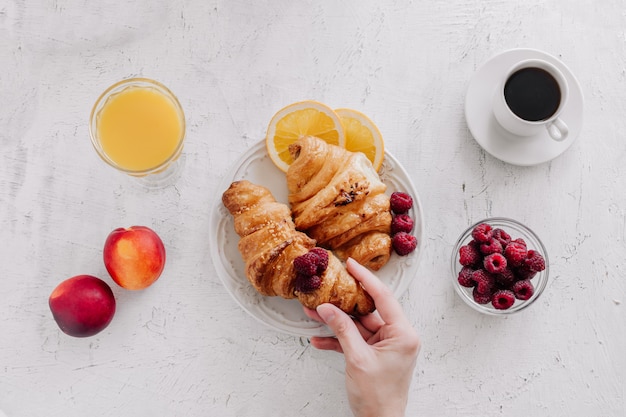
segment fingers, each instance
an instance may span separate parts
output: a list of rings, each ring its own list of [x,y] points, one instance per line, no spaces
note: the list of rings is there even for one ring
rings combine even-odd
[[[335,351],[339,353],[344,353],[338,340],[333,337],[312,337],[310,340],[311,344],[316,348],[322,350],[328,350]]]
[[[317,313],[322,320],[334,333],[342,351],[347,355],[351,355],[353,352],[357,352],[365,346],[367,346],[358,328],[349,316],[332,304],[326,303],[317,307]]]
[[[406,320],[404,313],[401,306],[394,296],[390,289],[376,277],[373,273],[353,259],[349,258],[346,263],[348,271],[356,279],[360,282],[363,287],[370,295],[373,299],[382,321],[391,324],[397,321]]]
[[[375,312],[359,318],[356,320],[360,323],[369,331],[373,333],[377,332],[385,323],[381,317],[380,317],[379,313],[375,311]]]
[[[316,348],[323,350],[332,350],[343,354],[339,341],[333,337],[319,337],[315,336],[310,339],[311,344]],[[325,323],[324,322],[317,312],[318,311],[303,306],[304,313],[310,318],[318,322]]]
[[[360,322],[356,320],[353,320],[362,338],[366,341],[368,341],[371,337],[375,333],[371,331],[365,326]]]
[[[374,333],[375,333],[385,324],[377,312],[373,312],[373,313],[360,317],[353,319],[354,322],[357,327],[363,338],[367,340]],[[303,306],[303,310],[306,316],[315,321],[319,322],[324,323],[324,322],[317,312],[318,311]]]
[[[316,310],[308,308],[303,306],[303,310],[306,316],[313,320],[318,322],[323,323],[323,321],[319,315]]]
[[[381,339],[380,330],[386,324],[401,323],[408,322],[401,307],[388,287],[383,284],[373,273],[352,259],[347,259],[347,269],[372,297],[377,308],[376,312],[354,320],[335,306],[331,304],[322,304],[315,310],[304,307],[304,312],[309,318],[327,325],[334,333],[336,337],[315,337],[311,339],[311,344],[318,349],[332,350],[350,355],[368,344],[374,344]]]

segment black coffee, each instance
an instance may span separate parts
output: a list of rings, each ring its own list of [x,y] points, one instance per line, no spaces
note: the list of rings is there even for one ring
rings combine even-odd
[[[504,91],[504,96],[507,104],[512,111],[520,118],[528,121],[538,121],[545,120],[552,116],[558,109],[561,99],[561,92],[558,83],[552,75],[543,69],[533,67],[529,67],[518,70],[511,75],[505,84]]]

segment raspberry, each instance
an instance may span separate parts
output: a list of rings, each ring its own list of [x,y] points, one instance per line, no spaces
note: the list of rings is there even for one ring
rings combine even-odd
[[[510,290],[500,290],[495,292],[492,296],[491,301],[494,308],[501,310],[508,309],[514,304],[515,300],[515,294]]]
[[[318,261],[319,257],[313,252],[308,252],[304,254],[295,258],[293,262],[294,268],[296,271],[298,273],[305,276],[311,276],[317,274],[318,265]]]
[[[459,256],[460,254],[459,260],[460,264],[464,266],[469,266],[479,264],[481,257],[476,245],[473,241],[466,245],[462,246],[459,250]]]
[[[322,275],[327,268],[329,259],[328,253],[324,248],[315,247],[308,252],[295,258],[293,262],[296,272],[305,276]]]
[[[497,283],[504,288],[508,288],[516,282],[516,277],[513,271],[507,267],[502,271],[500,273],[496,274],[495,278]]]
[[[309,252],[313,253],[319,257],[328,257],[328,255],[327,250],[321,247],[317,247],[317,246],[309,250]]]
[[[498,274],[502,272],[507,266],[507,260],[502,254],[498,253],[492,253],[484,258],[483,263],[484,266],[487,271],[494,274]]]
[[[515,295],[515,297],[521,300],[527,300],[531,298],[534,293],[534,287],[530,280],[521,280],[516,282],[515,282],[511,288]]]
[[[514,273],[517,280],[525,280],[534,278],[534,276],[538,273],[536,272],[531,270],[525,266],[524,265],[522,266],[514,269]]]
[[[401,214],[394,216],[394,217],[391,223],[391,233],[392,235],[400,232],[404,232],[409,233],[413,230],[414,224],[413,219],[409,215],[405,214]]]
[[[326,270],[328,266],[329,258],[328,251],[319,247],[315,247],[310,250],[310,253],[314,253],[317,257],[317,263],[316,261],[317,266],[316,273],[318,275],[322,275]]]
[[[403,256],[407,255],[415,250],[417,246],[417,241],[416,237],[408,233],[404,232],[399,232],[392,237],[392,245],[394,249],[398,255]]]
[[[527,249],[525,245],[517,241],[521,239],[517,239],[512,241],[505,247],[504,251],[504,255],[507,260],[508,264],[513,267],[519,266],[523,263],[527,256]]]
[[[490,302],[491,300],[491,295],[489,294],[481,294],[478,292],[476,287],[475,287],[472,292],[473,298],[478,304],[486,304]]]
[[[481,243],[485,243],[492,239],[492,228],[489,224],[481,223],[473,229],[471,234],[474,240]]]
[[[524,265],[530,270],[535,272],[539,272],[545,270],[545,260],[543,256],[538,252],[534,250],[528,250],[527,257],[524,261]]]
[[[487,255],[495,253],[502,253],[503,249],[501,242],[493,238],[486,242],[481,244],[480,247],[480,252],[485,255]]]
[[[297,274],[295,282],[295,290],[302,293],[309,293],[314,291],[320,287],[322,283],[321,277],[317,275],[308,276],[303,274]]]
[[[527,248],[527,245],[525,241],[521,238],[517,238],[517,239],[511,241],[523,246],[523,247]]]
[[[511,241],[511,237],[507,232],[502,229],[498,228],[494,229],[492,234],[493,238],[499,241],[503,248],[507,246]]]
[[[396,214],[403,214],[407,212],[412,208],[413,204],[413,200],[411,196],[406,193],[402,192],[392,192],[390,199],[390,207],[392,212]]]
[[[472,275],[472,279],[476,284],[476,291],[483,295],[490,295],[494,287],[495,281],[494,275],[483,269],[480,269],[475,271]]]
[[[471,288],[469,287],[474,287],[476,283],[475,282],[472,277],[472,275],[474,271],[475,270],[470,267],[466,266],[464,266],[461,270],[458,275],[458,281],[461,286]]]

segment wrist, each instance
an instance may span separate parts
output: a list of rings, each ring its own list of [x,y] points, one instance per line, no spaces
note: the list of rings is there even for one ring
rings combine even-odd
[[[353,408],[353,412],[355,417],[405,417],[406,405],[406,401],[402,401],[391,404],[387,403],[381,405],[377,407],[376,406],[368,405],[363,404],[363,406],[359,408]]]

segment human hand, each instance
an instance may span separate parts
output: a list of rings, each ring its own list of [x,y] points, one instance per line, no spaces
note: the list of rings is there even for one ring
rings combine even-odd
[[[420,341],[415,330],[405,316],[401,306],[388,287],[366,268],[351,259],[347,260],[347,269],[372,297],[377,308],[375,312],[366,316],[353,319],[332,304],[322,304],[315,310],[304,308],[308,317],[326,324],[337,337],[313,337],[310,342],[314,347],[324,350],[333,350],[344,354],[346,362],[346,387],[349,401],[354,415],[358,417],[383,416],[387,417],[404,416],[408,398],[408,393],[420,347]]]

